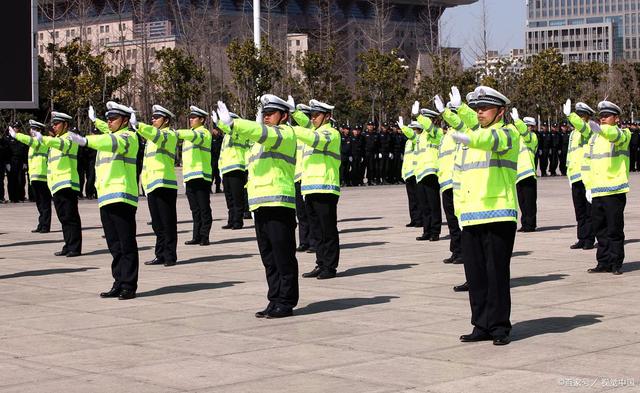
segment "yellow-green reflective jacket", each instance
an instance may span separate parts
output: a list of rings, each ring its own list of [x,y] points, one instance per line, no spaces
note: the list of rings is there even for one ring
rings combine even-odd
[[[240,138],[250,140],[254,143],[250,150],[250,155],[247,163],[248,167],[248,177],[247,188],[250,210],[255,210],[261,207],[285,207],[295,209],[295,191],[294,182],[296,147],[296,136],[292,126],[285,124],[272,127],[252,121],[241,119],[234,119],[231,134],[237,134]]]
[[[598,197],[629,192],[629,146],[631,134],[628,128],[622,129],[616,126],[602,124],[600,133],[592,132],[590,126],[580,119],[583,124],[577,121],[573,112],[569,117],[572,123],[576,122],[580,127],[575,128],[582,131],[582,136],[588,139],[583,158],[583,172],[589,172],[582,178],[586,188],[591,190],[592,197]]]
[[[44,146],[50,148],[47,163],[47,180],[48,186],[52,194],[53,194],[65,188],[70,188],[76,191],[80,191],[79,178],[77,168],[77,162],[78,146],[66,139],[66,133],[58,137],[51,137],[43,136],[42,142]]]
[[[184,141],[182,147],[183,177],[184,182],[198,178],[202,178],[210,182],[212,181],[211,148],[212,137],[210,132],[203,125],[196,128],[177,130],[178,138]]]
[[[42,181],[47,182],[47,165],[49,149],[44,144],[39,142],[34,138],[28,135],[18,133],[16,136],[16,140],[28,146],[29,146],[28,157],[28,170],[30,183],[34,181]]]
[[[129,130],[127,126],[115,132],[101,135],[87,135],[87,147],[97,150],[96,163],[96,186],[98,197],[98,203],[100,207],[114,203],[122,202],[137,207],[138,197],[138,189],[136,165],[138,148],[138,138],[135,132]],[[98,118],[95,122],[96,126],[107,124]]]
[[[301,181],[302,177],[303,169],[303,155],[305,147],[305,144],[299,140],[297,140],[296,155],[296,161],[294,181],[295,182]]]
[[[536,177],[535,157],[538,145],[538,139],[536,134],[529,131],[527,125],[520,119],[515,122],[515,126],[520,135],[519,154],[518,158],[517,181],[518,182],[531,176]]]
[[[452,134],[454,130],[450,128],[444,136],[440,145],[437,164],[438,170],[437,174],[441,193],[453,187],[453,170],[456,152],[459,150],[459,144],[453,139]]]
[[[438,167],[437,169],[438,154],[441,141],[444,134],[442,130],[433,124],[430,118],[420,115],[416,119],[423,127],[423,131],[417,136],[415,149],[416,159],[415,157],[416,164],[414,169],[414,173],[416,177],[416,181],[419,182],[428,175],[437,175]]]
[[[567,118],[575,129],[571,133],[568,147],[567,158],[567,175],[571,184],[581,180],[585,185],[589,181],[585,179],[588,175],[588,169],[585,165],[584,160],[584,155],[588,152],[587,147],[588,147],[589,135],[584,136],[583,133],[587,134],[587,123],[582,120],[577,114],[573,113]]]
[[[250,149],[251,145],[249,141],[245,139],[241,139],[238,135],[229,133],[229,127],[220,121],[220,128],[224,133],[218,164],[221,175],[237,170],[246,171],[247,169],[246,161],[247,153]]]
[[[147,194],[159,187],[174,189],[178,189],[175,168],[175,164],[177,141],[177,136],[174,130],[167,127],[160,129],[144,123],[139,123],[137,132],[147,140],[145,148],[143,166],[140,178],[144,190]]]
[[[404,125],[401,129],[407,138],[405,145],[403,160],[401,171],[402,177],[405,181],[411,177],[415,176],[414,172],[416,163],[416,155],[415,151],[416,147],[416,139],[417,135],[414,130]]]

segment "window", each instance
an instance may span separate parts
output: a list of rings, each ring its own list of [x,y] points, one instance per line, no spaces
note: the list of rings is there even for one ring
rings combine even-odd
[[[132,52],[129,48],[126,52],[126,59],[130,59],[132,54]]]
[[[41,31],[39,34],[39,39],[42,40],[43,40],[43,34]]]
[[[66,37],[70,37],[70,30],[66,30],[65,33]]]
[[[39,47],[39,53],[42,54],[44,53],[44,47],[45,46],[41,45]]]
[[[71,32],[71,37],[75,37],[76,36],[76,32],[75,29],[72,29]]]
[[[108,33],[109,33],[109,25],[106,25],[105,28],[105,32]]]
[[[100,26],[100,33],[104,33],[104,26]]]
[[[137,49],[133,49],[132,51],[132,55],[133,59],[136,59],[137,57]]]
[[[55,37],[56,39],[59,38],[59,31],[55,31]]]
[[[93,28],[89,27],[87,29],[87,34],[91,35],[92,31],[92,29]]]

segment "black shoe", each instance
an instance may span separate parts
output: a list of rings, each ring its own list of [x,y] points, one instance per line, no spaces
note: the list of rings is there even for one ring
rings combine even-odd
[[[416,238],[417,241],[421,241],[430,240],[430,236],[426,235],[427,234],[422,234],[421,236],[417,237]]]
[[[308,245],[304,245],[302,244],[296,248],[296,251],[299,252],[303,252],[308,250],[309,246]]]
[[[215,193],[217,194],[218,193],[222,193],[223,192],[220,188],[216,188]]]
[[[590,250],[595,248],[595,245],[592,243],[585,243],[582,248],[584,250]]]
[[[121,290],[120,288],[112,287],[109,291],[100,293],[100,297],[103,298],[114,298],[119,296],[121,292]]]
[[[591,268],[586,271],[589,273],[603,273],[610,272],[612,271],[610,267],[606,266],[597,265],[595,268]]]
[[[229,224],[222,226],[221,229],[231,229],[233,226],[230,224]]]
[[[442,262],[446,264],[452,264],[454,260],[454,256],[453,255],[448,258],[443,259],[443,261]]]
[[[502,335],[493,338],[493,345],[501,346],[504,345],[508,345],[511,341],[511,339],[509,335]]]
[[[525,231],[524,228],[522,228],[522,227],[518,229],[517,232],[524,232]]]
[[[37,229],[31,230],[31,233],[39,233],[41,232],[40,228],[35,228]]]
[[[318,274],[316,278],[319,280],[335,278],[336,276],[336,271],[332,270],[325,270],[327,269],[323,270]]]
[[[440,239],[439,235],[433,235],[429,237],[429,241],[439,241]]]
[[[527,233],[531,233],[536,231],[536,229],[534,228],[524,228],[523,227],[522,232]]]
[[[69,252],[65,250],[60,250],[62,251],[55,252],[54,255],[55,256],[66,256]]]
[[[463,260],[462,257],[458,256],[456,256],[453,260],[452,264],[463,264]]]
[[[251,213],[247,212],[245,214],[244,212],[243,218],[246,219],[247,219],[251,220],[252,218]]]
[[[581,249],[585,246],[584,242],[579,241],[568,247],[571,249]]]
[[[40,233],[49,233],[50,231],[50,229],[42,229],[41,228]]]
[[[199,244],[201,246],[209,246],[210,244],[210,243],[209,239],[202,239]]]
[[[184,244],[187,245],[198,245],[200,244],[200,240],[193,239],[188,241],[187,242],[186,240]]]
[[[404,226],[409,227],[415,227],[416,225],[416,223],[412,221]]]
[[[175,266],[177,262],[175,261],[166,261],[168,262],[164,262],[164,266],[166,267]]]
[[[263,310],[259,311],[255,313],[255,317],[258,318],[265,318],[267,315],[274,307],[274,306],[270,304]]]
[[[293,315],[293,313],[292,309],[284,308],[279,306],[275,306],[274,308],[266,313],[266,319],[271,319],[288,317]]]
[[[144,262],[144,265],[160,265],[164,264],[164,261],[156,257],[156,258],[152,259],[154,260]]]
[[[315,254],[317,252],[315,248],[311,247],[309,247],[306,252],[311,254]]]
[[[469,291],[469,287],[467,282],[466,282],[463,284],[454,286],[453,289],[454,292],[465,292]]]
[[[492,340],[492,336],[490,334],[474,330],[471,334],[461,335],[460,337],[460,341],[463,342],[472,342],[487,341]]]
[[[232,230],[238,230],[243,229],[243,225],[236,225],[232,227]]]
[[[319,266],[315,266],[313,270],[309,272],[305,273],[302,274],[302,277],[305,278],[313,278],[318,277],[322,270],[321,270]]]
[[[81,253],[76,251],[71,251],[66,254],[66,257],[76,257],[81,256]]]
[[[620,268],[617,268],[615,267],[611,269],[612,274],[615,275],[622,275],[623,273]]]
[[[124,289],[120,291],[120,293],[118,297],[119,300],[127,300],[132,299],[136,297],[136,292],[133,290],[128,289]]]

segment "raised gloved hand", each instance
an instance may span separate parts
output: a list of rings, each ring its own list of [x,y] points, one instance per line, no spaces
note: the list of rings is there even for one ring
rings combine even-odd
[[[567,100],[563,106],[562,110],[563,110],[564,115],[568,117],[571,113],[571,99],[567,99]]]
[[[24,170],[27,170],[28,168],[28,166],[25,162],[22,166],[23,171]]]
[[[590,189],[586,190],[585,196],[587,200],[591,205],[592,201],[592,193]]]
[[[218,117],[216,112],[215,111],[211,111],[211,118],[214,125],[218,123]]]
[[[434,104],[439,113],[443,113],[445,109],[445,106],[440,96],[438,95],[437,94],[434,98]]]
[[[67,139],[73,143],[74,143],[80,146],[86,146],[87,144],[87,139],[84,137],[80,135],[73,132],[68,132],[67,135]]]
[[[132,112],[130,116],[129,122],[131,126],[134,130],[137,130],[138,128],[138,123],[137,118],[135,114],[135,112],[131,106],[130,108],[129,108]]]
[[[465,134],[460,132],[453,132],[452,137],[457,143],[461,143],[465,145],[467,145],[470,143],[470,139],[468,135]]]
[[[417,116],[419,113],[420,108],[420,104],[419,101],[415,101],[413,105],[412,106],[411,113],[413,116]]]
[[[456,109],[462,104],[462,100],[461,95],[458,88],[456,86],[452,86],[451,88],[451,92],[449,95],[452,108]]]
[[[8,129],[10,136],[15,139],[16,137],[17,132],[16,132],[14,128],[10,126]]]
[[[263,107],[259,106],[256,115],[256,122],[257,122],[261,124],[263,123],[263,119],[262,108]]]
[[[393,157],[393,153],[389,153],[388,157],[390,158],[388,159],[393,159],[394,155]]]
[[[96,121],[96,118],[95,111],[92,105],[90,105],[88,109],[88,116],[91,121],[94,122]]]
[[[294,112],[296,107],[294,98],[290,95],[288,95],[287,103],[288,103],[293,110]]]
[[[353,161],[353,157],[351,155],[349,158],[349,162],[352,162]]]
[[[597,134],[600,134],[602,130],[600,124],[590,119],[589,124],[591,131]]]
[[[42,142],[42,134],[39,132],[34,130],[30,130],[30,132],[31,136],[35,138],[38,142]]]
[[[403,128],[404,126],[403,118],[404,117],[400,116],[398,118],[397,124],[399,128]]]
[[[5,166],[6,172],[10,172],[11,170],[11,166],[10,164],[6,164]]]
[[[232,127],[233,123],[233,119],[231,118],[230,113],[225,103],[219,100],[217,104],[218,108],[217,112],[220,120],[221,121],[225,124],[230,127]]]
[[[378,155],[379,160],[380,159],[382,158],[382,154],[380,152]]]
[[[511,117],[514,122],[520,120],[519,114],[517,108],[513,107],[511,111]]]

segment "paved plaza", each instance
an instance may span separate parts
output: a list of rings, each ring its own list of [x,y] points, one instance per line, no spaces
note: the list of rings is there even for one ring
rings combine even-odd
[[[258,253],[252,221],[241,231],[220,230],[227,220],[223,193],[212,197],[214,220],[211,247],[182,245],[191,235],[190,211],[182,189],[178,198],[179,263],[173,267],[141,265],[138,294],[135,300],[100,299],[98,293],[111,287],[110,260],[100,223],[97,201],[80,201],[84,256],[76,258],[53,257],[61,247],[62,234],[56,218],[50,234],[30,234],[37,222],[34,203],[0,205],[0,392],[478,392],[515,392],[640,391],[640,175],[631,174],[632,192],[626,206],[626,258],[622,276],[585,273],[595,265],[595,251],[569,250],[576,233],[569,185],[565,177],[539,180],[538,232],[517,235],[512,266],[512,344],[500,348],[488,343],[459,343],[458,336],[471,332],[468,294],[452,292],[452,286],[464,282],[463,266],[442,264],[442,259],[449,256],[448,241],[416,242],[420,229],[405,228],[408,218],[404,185],[345,189],[339,203],[341,258],[338,277],[330,280],[300,279],[300,302],[294,317],[277,320],[256,319],[253,314],[266,305],[266,281]],[[141,199],[137,215],[140,262],[152,259],[154,239],[145,198]],[[300,272],[312,269],[315,260],[312,254],[298,253]]]

